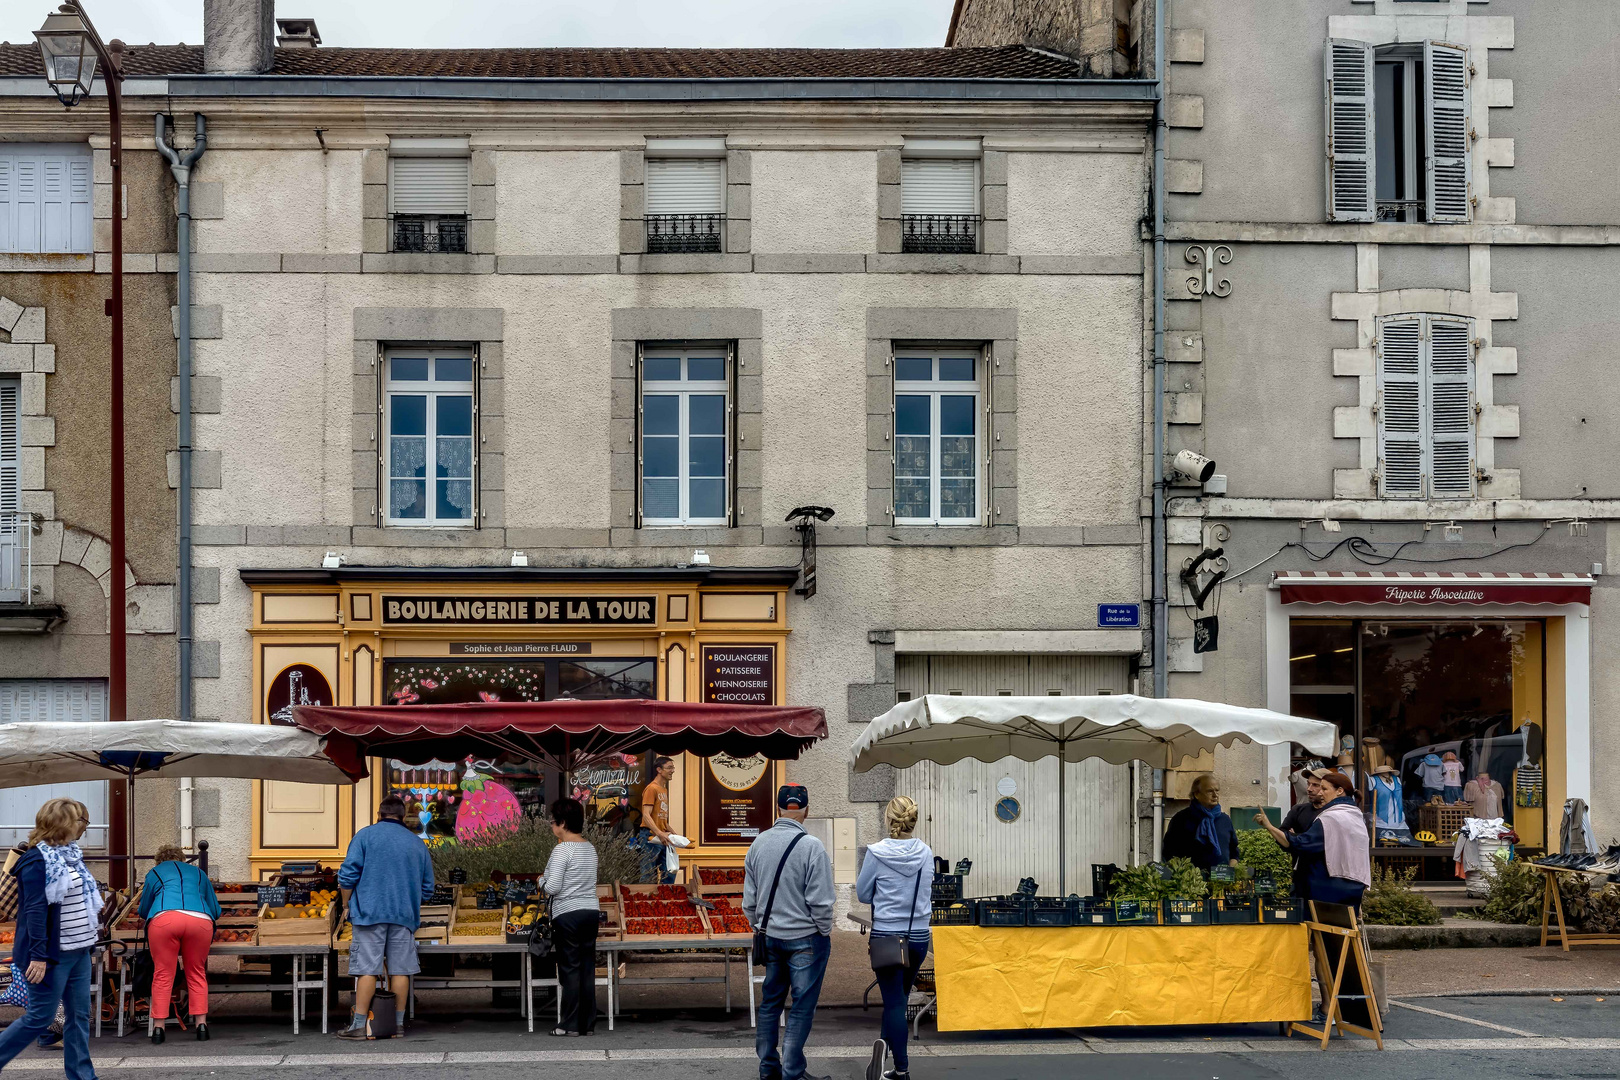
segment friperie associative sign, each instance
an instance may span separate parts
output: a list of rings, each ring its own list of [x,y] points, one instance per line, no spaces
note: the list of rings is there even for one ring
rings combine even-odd
[[[386,596],[382,598],[383,623],[397,625],[433,625],[456,624],[536,626],[541,625],[577,626],[582,625],[637,626],[657,624],[657,600],[651,596],[574,596],[552,597],[490,596]]]

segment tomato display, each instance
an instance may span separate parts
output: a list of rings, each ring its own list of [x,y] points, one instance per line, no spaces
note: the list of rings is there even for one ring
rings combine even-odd
[[[705,885],[740,885],[744,883],[744,870],[740,868],[699,867],[700,880]]]
[[[695,915],[689,917],[671,918],[627,919],[626,926],[627,934],[655,936],[700,935],[705,933],[701,919]]]

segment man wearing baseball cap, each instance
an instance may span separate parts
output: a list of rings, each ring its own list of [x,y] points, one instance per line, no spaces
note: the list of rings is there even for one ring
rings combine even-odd
[[[761,1080],[831,1080],[807,1075],[804,1054],[829,957],[835,895],[830,858],[820,841],[803,829],[810,800],[805,786],[787,783],[777,791],[778,820],[754,840],[746,856],[743,910],[756,933],[756,941],[764,937],[763,956],[758,949],[753,962],[764,965],[766,974],[755,1037]],[[792,1005],[788,1010],[780,1055],[777,1048],[778,1023],[791,991]]]

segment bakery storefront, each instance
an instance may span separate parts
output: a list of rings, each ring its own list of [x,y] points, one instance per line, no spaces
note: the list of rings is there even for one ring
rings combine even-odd
[[[1570,574],[1285,572],[1275,575],[1269,597],[1267,647],[1270,708],[1338,724],[1342,744],[1334,766],[1352,774],[1375,816],[1374,859],[1431,881],[1453,878],[1451,839],[1463,816],[1501,816],[1513,827],[1523,848],[1546,849],[1566,798],[1590,799],[1590,602],[1592,578]],[[1307,762],[1289,761],[1290,774]]]
[[[783,705],[788,635],[786,600],[799,568],[695,568],[363,568],[242,570],[241,578],[253,590],[252,648],[257,723],[290,723],[293,706],[439,704],[464,702],[632,699]],[[254,782],[251,865],[257,875],[294,860],[341,861],[352,832],[374,820],[375,805],[390,791],[406,798],[409,823],[430,836],[466,835],[477,826],[463,792],[470,772],[478,787],[478,818],[540,814],[550,801],[567,794],[582,799],[599,818],[636,826],[651,755],[615,757],[568,777],[537,763],[468,760],[415,764],[375,758],[371,778],[350,789],[276,782]],[[719,757],[679,757],[670,790],[672,828],[695,841],[681,858],[707,865],[739,865],[756,831],[771,825],[780,766],[765,759]]]

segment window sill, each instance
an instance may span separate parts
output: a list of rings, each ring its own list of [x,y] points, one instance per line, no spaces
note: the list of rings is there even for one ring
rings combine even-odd
[[[362,256],[362,273],[465,274],[492,274],[495,270],[495,256],[491,254],[447,253],[418,253],[391,252],[387,253],[367,253]]]
[[[53,272],[93,272],[95,256],[91,253],[20,253],[0,253],[0,271]]]
[[[867,256],[867,272],[872,273],[989,274],[1005,273],[1018,274],[1020,269],[1019,257],[1001,254],[984,254],[885,253]]]
[[[616,547],[663,547],[686,548],[756,546],[763,542],[763,530],[760,526],[714,527],[672,526],[649,526],[641,528],[613,528],[610,532],[610,543]]]
[[[622,254],[619,259],[619,272],[627,274],[648,273],[750,273],[753,268],[753,256],[747,253],[661,253],[657,254]]]
[[[504,531],[498,528],[476,529],[469,524],[464,526],[427,527],[423,526],[355,526],[352,544],[356,547],[407,547],[412,546],[450,548],[499,548],[507,546]]]
[[[890,546],[1009,546],[1018,544],[1018,528],[1013,525],[916,526],[912,525],[867,526],[867,543],[871,545]]]

